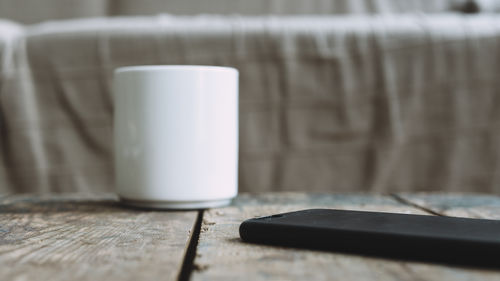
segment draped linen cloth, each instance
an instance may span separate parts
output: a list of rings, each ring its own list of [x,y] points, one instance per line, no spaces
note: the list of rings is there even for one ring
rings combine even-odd
[[[500,4],[495,0],[306,0],[211,0],[207,1],[191,0],[62,0],[0,0],[0,18],[3,18],[26,24],[33,24],[48,20],[131,15],[155,15],[161,13],[178,15],[216,14],[266,15],[319,14],[384,14],[407,13],[437,13],[455,11],[470,11],[471,6],[478,7],[481,12],[500,12]]]
[[[0,23],[1,76],[0,81],[0,193],[33,192],[109,191],[114,189],[113,170],[113,99],[111,85],[113,70],[118,66],[160,64],[191,64],[232,66],[240,70],[240,119],[239,190],[253,192],[287,190],[316,191],[416,191],[423,190],[500,192],[500,18],[492,13],[469,16],[454,14],[431,15],[267,16],[176,16],[168,15],[59,21],[23,26],[4,21]]]

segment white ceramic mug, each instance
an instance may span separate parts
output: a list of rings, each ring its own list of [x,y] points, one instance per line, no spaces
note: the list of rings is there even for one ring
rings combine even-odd
[[[227,204],[237,195],[238,131],[238,70],[229,67],[173,65],[163,66],[134,66],[115,69],[114,84],[115,114],[115,167],[117,191],[120,198],[126,203],[145,207],[182,209],[215,207]]]

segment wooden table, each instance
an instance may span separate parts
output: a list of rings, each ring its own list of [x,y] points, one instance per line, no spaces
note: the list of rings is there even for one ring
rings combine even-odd
[[[121,206],[114,195],[107,195],[9,196],[0,198],[0,280],[232,280],[236,279],[255,280],[500,280],[500,271],[489,269],[470,268],[384,259],[345,254],[246,244],[239,239],[238,226],[244,219],[276,213],[311,208],[330,208],[363,210],[500,219],[500,197],[483,195],[433,194],[400,194],[390,195],[275,193],[258,195],[241,194],[230,207],[200,211],[168,212],[133,209]]]

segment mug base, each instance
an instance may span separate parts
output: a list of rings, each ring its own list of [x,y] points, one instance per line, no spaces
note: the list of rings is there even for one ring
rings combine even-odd
[[[171,201],[149,200],[137,200],[120,197],[120,202],[125,205],[135,207],[151,209],[176,210],[204,209],[211,208],[226,206],[231,203],[232,198],[228,199],[209,200],[199,201]]]

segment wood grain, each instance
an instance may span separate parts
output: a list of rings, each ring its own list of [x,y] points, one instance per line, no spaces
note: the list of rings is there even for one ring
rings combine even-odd
[[[186,246],[198,212],[169,212],[137,210],[121,207],[113,195],[87,195],[62,195],[24,196],[4,197],[0,199],[0,280],[161,280],[175,280],[180,271]]]
[[[244,219],[260,216],[309,208],[330,208],[397,212],[423,214],[422,210],[402,203],[390,197],[371,195],[341,195],[289,193],[285,194],[242,195],[229,207],[209,210],[205,212],[197,250],[197,255],[194,262],[195,270],[192,275],[192,280],[356,280],[498,280],[500,276],[498,272],[479,269],[463,268],[414,262],[407,262],[353,255],[247,244],[240,240],[238,230],[239,225]]]
[[[500,219],[500,197],[492,195],[464,193],[462,194],[436,193],[423,193],[413,194],[404,193],[396,195],[404,201],[417,207],[431,211],[441,215],[450,216],[475,218],[494,219]]]

